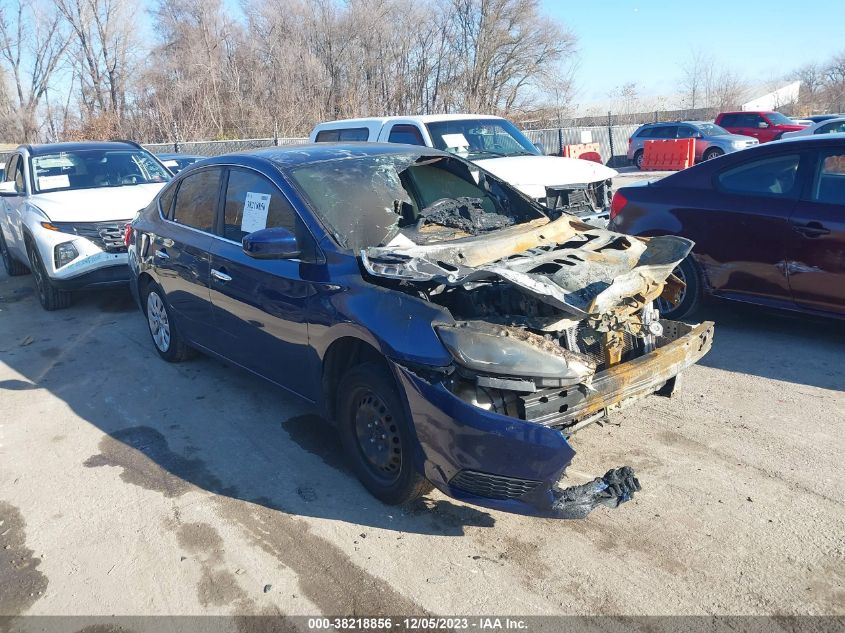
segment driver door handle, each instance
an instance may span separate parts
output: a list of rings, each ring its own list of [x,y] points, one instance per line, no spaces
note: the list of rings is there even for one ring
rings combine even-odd
[[[215,269],[211,269],[211,276],[219,281],[224,282],[232,281],[232,277],[225,273],[219,270]]]
[[[830,234],[830,230],[824,227],[821,223],[813,221],[806,224],[798,224],[794,225],[795,230],[805,236],[810,238],[822,236]]]

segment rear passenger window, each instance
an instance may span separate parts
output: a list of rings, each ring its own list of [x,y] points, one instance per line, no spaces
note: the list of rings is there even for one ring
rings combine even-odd
[[[799,155],[786,155],[776,157],[752,161],[722,172],[717,178],[719,186],[723,190],[735,193],[790,197],[795,197],[797,186],[797,172],[800,159]]]
[[[388,142],[393,143],[416,145],[424,146],[425,144],[419,129],[413,125],[394,125],[391,130],[388,138]]]
[[[290,203],[274,184],[261,175],[253,172],[234,169],[230,171],[225,200],[223,237],[240,243],[244,236],[261,229],[280,227],[289,230],[293,235],[297,235],[297,215]]]
[[[161,195],[159,199],[160,211],[163,217],[167,218],[171,218],[172,207],[177,187],[175,186],[170,186]]]
[[[638,138],[652,138],[654,132],[654,128],[644,128],[636,135],[637,137]]]
[[[819,160],[813,189],[812,198],[816,202],[839,205],[845,205],[845,154],[841,150],[822,153]]]
[[[364,142],[368,140],[369,136],[369,132],[367,128],[348,128],[344,129],[324,130],[318,132],[315,138],[315,142]]]
[[[219,193],[219,187],[222,170],[218,168],[209,168],[191,175],[182,180],[177,190],[173,213],[172,221],[203,231],[212,232],[214,225]]]

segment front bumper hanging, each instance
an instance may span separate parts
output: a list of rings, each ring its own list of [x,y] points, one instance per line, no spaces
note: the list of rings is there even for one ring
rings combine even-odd
[[[570,487],[563,489],[552,487],[552,494],[554,499],[549,515],[554,518],[569,519],[583,519],[594,509],[600,505],[615,508],[621,504],[633,498],[634,493],[641,491],[641,486],[633,471],[630,467],[626,466],[621,468],[610,470],[603,476],[585,484]]]

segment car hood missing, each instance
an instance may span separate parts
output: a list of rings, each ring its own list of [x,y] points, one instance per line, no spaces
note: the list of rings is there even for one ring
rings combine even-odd
[[[677,236],[636,238],[593,227],[566,215],[552,222],[544,219],[502,229],[490,234],[425,245],[368,248],[360,251],[365,271],[376,277],[428,284],[469,287],[476,282],[504,281],[521,291],[577,320],[600,317],[612,312],[629,314],[660,295],[672,272],[691,250],[694,242]],[[632,310],[625,309],[631,303]]]

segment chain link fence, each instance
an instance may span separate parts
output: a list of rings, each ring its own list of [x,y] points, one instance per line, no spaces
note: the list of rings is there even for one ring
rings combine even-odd
[[[207,157],[229,153],[278,146],[300,145],[309,142],[307,137],[291,137],[289,138],[268,138],[240,139],[213,141],[191,141],[168,143],[143,144],[145,148],[155,154],[179,153],[189,155],[195,155]]]
[[[639,126],[634,124],[624,125],[576,127],[553,128],[523,131],[527,138],[535,144],[539,143],[547,155],[561,155],[564,146],[573,144],[590,143],[595,143],[599,145],[602,161],[612,167],[628,165],[627,154],[628,140]]]

